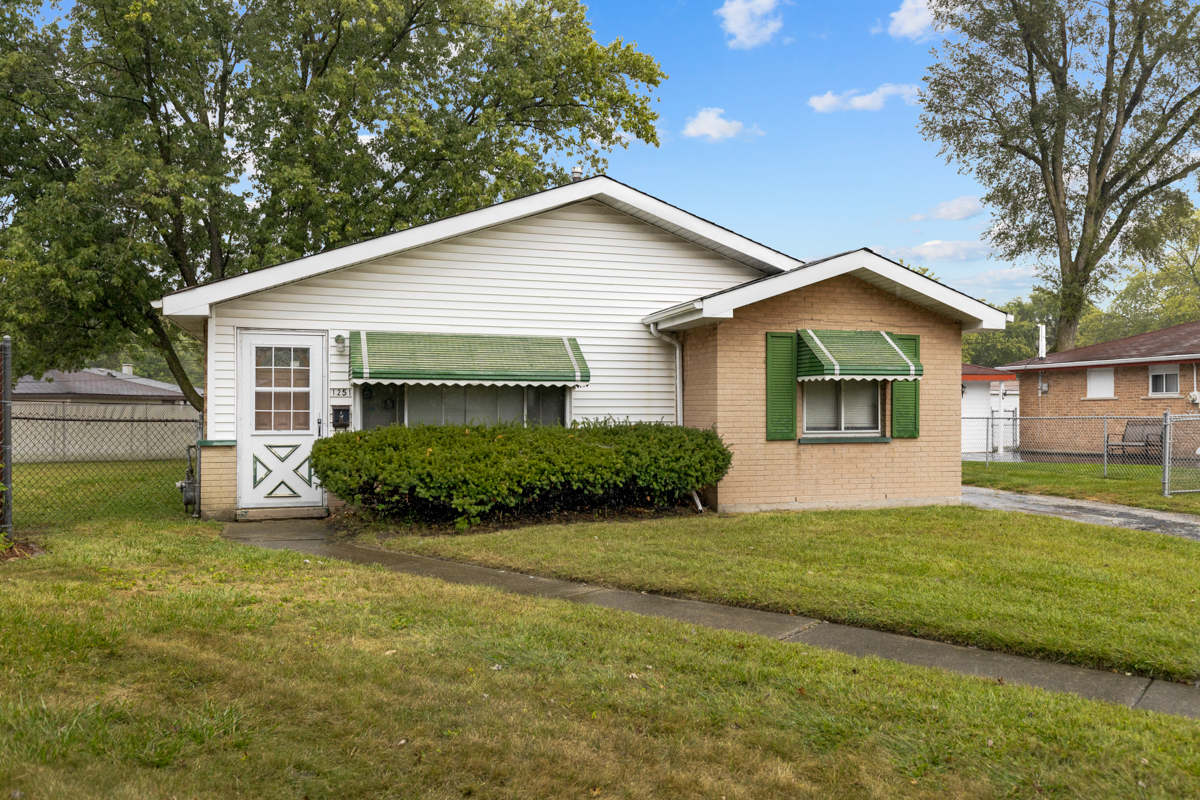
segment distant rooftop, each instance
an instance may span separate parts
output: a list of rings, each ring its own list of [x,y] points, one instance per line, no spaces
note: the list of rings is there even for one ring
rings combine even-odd
[[[173,384],[128,374],[105,368],[87,368],[82,370],[70,372],[50,370],[38,381],[29,375],[20,378],[13,392],[14,400],[100,400],[138,402],[169,401],[182,402],[186,399],[179,387]]]
[[[1186,361],[1200,359],[1200,321],[1173,326],[1154,331],[1047,355],[1043,358],[1033,358],[1004,365],[1004,369],[1021,370],[1036,370],[1070,365],[1131,364],[1169,361],[1173,360]]]

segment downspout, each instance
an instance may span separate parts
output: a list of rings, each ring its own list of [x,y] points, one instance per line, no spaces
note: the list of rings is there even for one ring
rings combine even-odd
[[[659,331],[656,323],[649,323],[649,331],[655,337],[674,346],[675,350],[675,387],[676,409],[676,424],[682,426],[683,422],[682,346],[677,336]]]

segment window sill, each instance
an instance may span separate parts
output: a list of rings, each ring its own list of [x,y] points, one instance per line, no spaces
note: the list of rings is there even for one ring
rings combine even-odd
[[[1109,397],[1085,397],[1079,399],[1082,401],[1114,401],[1120,399],[1114,396]]]
[[[1141,397],[1142,400],[1178,399],[1183,399],[1183,395],[1177,394],[1155,394],[1151,395]]]
[[[850,444],[873,443],[890,443],[893,438],[886,436],[806,436],[798,439],[796,443],[801,445],[808,444]]]

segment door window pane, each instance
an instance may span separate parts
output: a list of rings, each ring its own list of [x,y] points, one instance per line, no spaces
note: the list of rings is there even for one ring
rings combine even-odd
[[[301,391],[255,391],[255,429],[279,431],[310,431],[310,397],[309,348],[299,347],[255,347],[255,389],[297,389]]]
[[[838,396],[837,381],[807,381],[803,387],[805,431],[835,431],[839,429]]]

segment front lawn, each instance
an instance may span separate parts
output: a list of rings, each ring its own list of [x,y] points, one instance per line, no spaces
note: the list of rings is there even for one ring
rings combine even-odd
[[[1050,797],[1180,797],[1200,795],[1200,759],[1195,722],[989,681],[563,602],[535,599],[221,541],[214,524],[109,521],[41,536],[49,555],[0,564],[0,794],[36,798],[120,797],[125,798],[477,798]],[[611,548],[617,538],[590,539]]]
[[[956,507],[929,507],[893,510],[688,516],[649,521],[537,527],[452,536],[362,535],[359,541],[401,550],[611,586],[811,616],[826,620],[1032,656],[1175,679],[1195,680],[1200,672],[1200,547],[1197,543],[1152,533],[1081,524],[1048,517]]]
[[[1002,490],[1098,501],[1158,510],[1200,514],[1200,493],[1175,494],[1170,497],[1163,497],[1161,467],[1120,465],[1113,468],[1110,473],[1113,477],[1103,477],[1100,467],[1094,464],[1002,463],[986,464],[982,462],[964,461],[962,465],[962,484]],[[1200,483],[1194,477],[1195,470],[1176,469],[1177,475],[1186,475],[1189,488],[1200,488]]]

